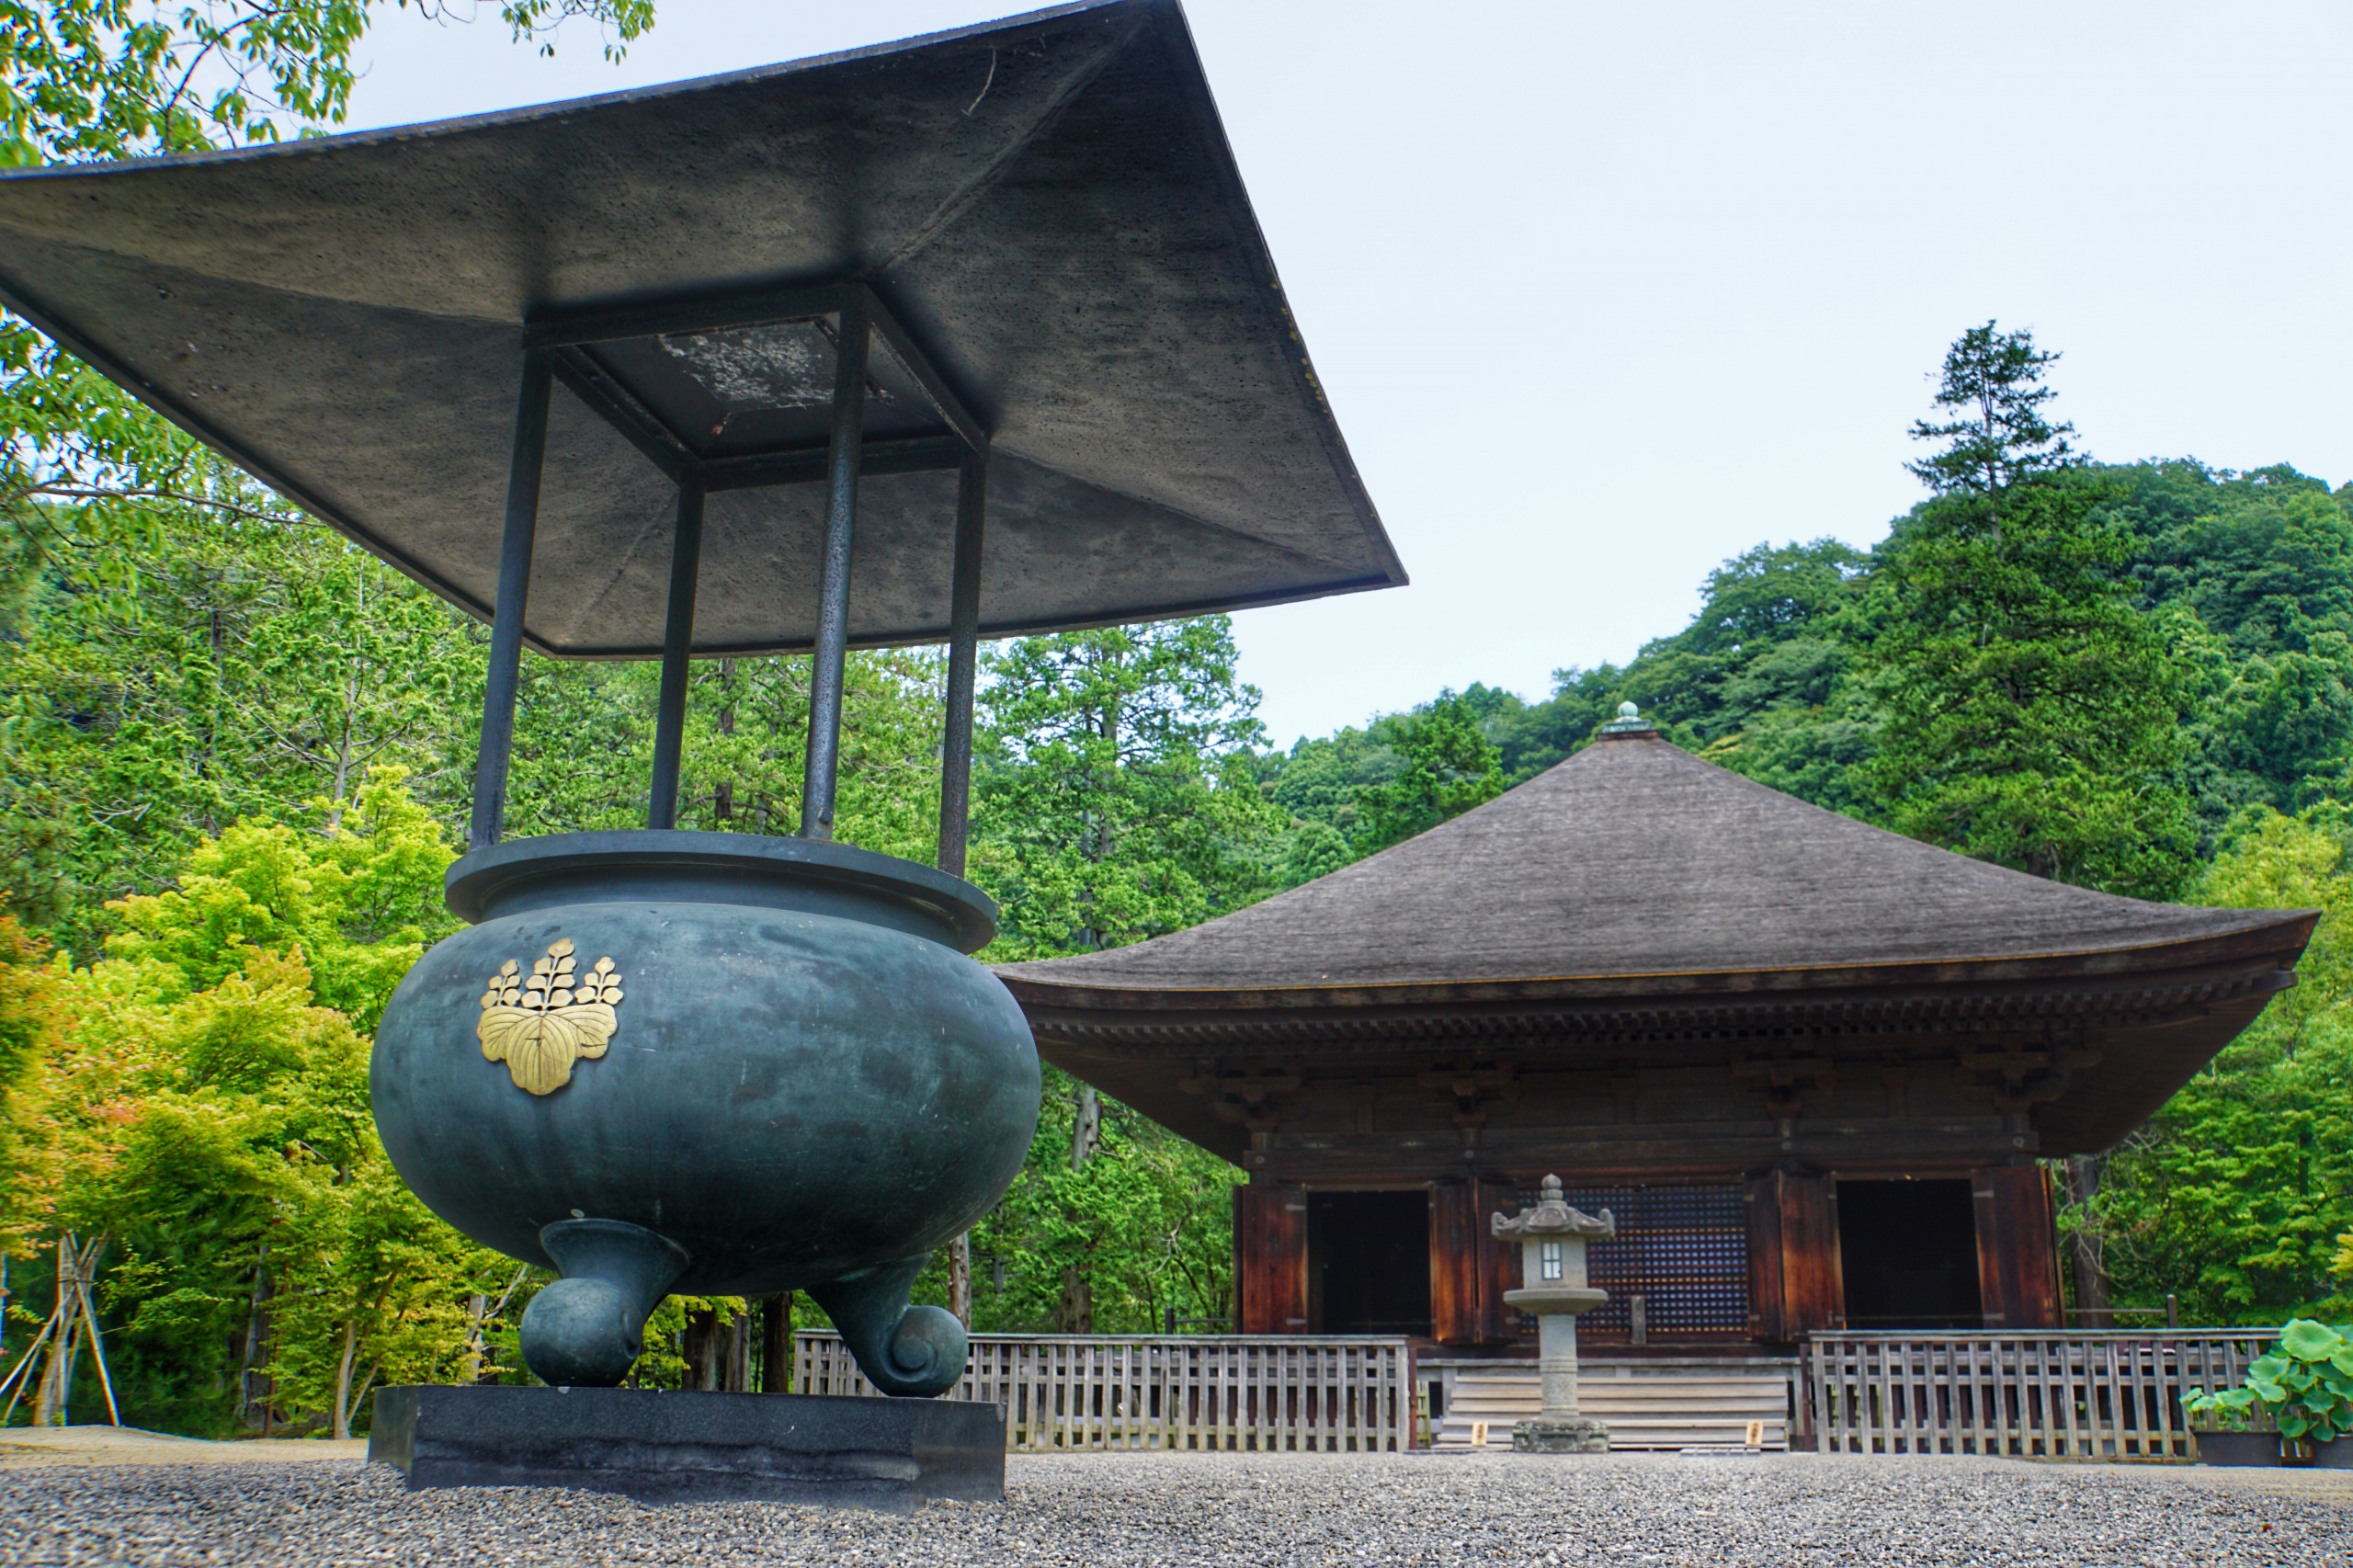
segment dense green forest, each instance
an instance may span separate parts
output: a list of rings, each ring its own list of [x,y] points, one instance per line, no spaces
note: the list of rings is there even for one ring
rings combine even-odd
[[[2172,1290],[2202,1320],[2272,1322],[2293,1311],[2343,1313],[2353,1264],[2353,965],[2337,935],[2348,898],[2344,777],[2353,759],[2353,494],[2283,466],[2239,473],[2182,461],[2095,465],[2047,417],[2049,353],[1988,323],[1956,342],[1922,426],[1924,499],[1868,551],[1829,540],[1758,546],[1711,573],[1694,620],[1621,666],[1563,669],[1540,698],[1475,686],[1281,751],[1268,746],[1222,618],[1010,642],[985,652],[971,873],[1003,906],[995,959],[1086,951],[1179,929],[1323,874],[1445,820],[1571,755],[1626,699],[1709,759],[1830,808],[2035,873],[2144,897],[2326,909],[2300,985],[2125,1146],[2064,1168],[2078,1302],[2149,1305]],[[25,1356],[57,1298],[61,1258],[81,1261],[126,1419],[182,1431],[347,1430],[377,1383],[520,1376],[514,1327],[539,1278],[460,1239],[415,1203],[389,1167],[368,1113],[366,1040],[392,983],[451,925],[438,894],[467,805],[486,633],[222,464],[11,319],[0,326],[0,1263],[8,1294],[0,1363]],[[1229,1314],[1229,1166],[1051,1071],[1040,1134],[1015,1188],[971,1237],[976,1327],[1129,1331]],[[113,0],[76,0],[11,33],[0,141],[14,164],[239,142],[340,119],[364,6],[223,6],[188,33],[135,34]],[[653,668],[526,659],[508,831],[524,834],[641,824],[652,742]],[[807,661],[767,657],[694,666],[680,825],[762,834],[797,821]],[[922,650],[853,657],[837,835],[863,846],[926,860],[936,823],[942,665]],[[674,1300],[654,1322],[641,1380],[670,1384],[744,1302]],[[520,38],[582,17],[624,42],[651,19],[642,0],[520,0],[502,12]],[[47,1354],[15,1414],[102,1411],[87,1362]],[[199,52],[230,59],[238,85],[198,100],[181,85]],[[949,1300],[944,1264],[921,1287]]]

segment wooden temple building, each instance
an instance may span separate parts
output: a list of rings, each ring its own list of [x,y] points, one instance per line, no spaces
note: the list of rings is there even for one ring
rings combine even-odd
[[[2066,886],[1957,856],[1812,806],[1697,759],[1630,715],[1564,763],[1469,813],[1334,874],[1198,927],[1128,948],[998,970],[1026,1009],[1044,1057],[1248,1171],[1234,1210],[1239,1330],[1265,1334],[1406,1333],[1471,1355],[1527,1353],[1529,1327],[1503,1303],[1518,1265],[1488,1226],[1557,1172],[1577,1208],[1614,1211],[1620,1236],[1591,1247],[1591,1276],[1611,1297],[1580,1334],[1599,1353],[1740,1354],[1777,1350],[1814,1329],[2057,1328],[2063,1322],[2052,1190],[2040,1158],[2108,1149],[2131,1131],[2292,982],[2314,913],[2165,906]]]

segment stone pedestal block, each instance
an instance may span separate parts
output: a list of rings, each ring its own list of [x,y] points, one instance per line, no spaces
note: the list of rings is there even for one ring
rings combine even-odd
[[[1576,1418],[1561,1419],[1540,1417],[1517,1423],[1512,1429],[1512,1448],[1515,1452],[1553,1453],[1604,1453],[1609,1450],[1608,1426],[1594,1420]]]
[[[559,1486],[622,1494],[650,1504],[735,1500],[789,1501],[907,1511],[930,1499],[1000,1501],[1004,1494],[1006,1429],[1003,1405],[908,1398],[862,1398],[585,1388],[471,1386],[390,1388],[376,1393],[369,1458],[402,1469],[411,1488],[485,1485]]]

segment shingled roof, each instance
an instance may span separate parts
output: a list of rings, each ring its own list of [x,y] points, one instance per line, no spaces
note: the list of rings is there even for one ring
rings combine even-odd
[[[1700,760],[1646,729],[1609,735],[1506,794],[1415,838],[1299,888],[1187,931],[1108,951],[998,968],[1023,1001],[1060,1006],[1181,1005],[1187,997],[1276,1006],[1467,995],[1810,987],[2120,971],[2163,952],[2173,962],[2274,949],[2291,964],[2312,928],[2314,913],[2164,905],[2064,885],[1953,854],[1813,806]]]
[[[1245,1124],[1266,1123],[1274,1101],[1356,1093],[1469,1049],[1557,1079],[1502,1119],[1613,1092],[1609,1076],[1637,1062],[1688,1074],[1688,1092],[1740,1111],[1756,1086],[1740,1071],[1779,1054],[1870,1062],[1857,1085],[1891,1064],[1928,1063],[1930,1082],[1999,1082],[1978,1098],[2032,1111],[2032,1131],[2006,1126],[1999,1151],[2078,1152],[2112,1146],[2289,986],[2318,912],[2200,908],[2113,897],[1974,861],[1823,810],[1701,761],[1644,728],[1610,734],[1528,783],[1427,833],[1304,886],[1189,930],[1112,951],[999,967],[1049,1060],[1229,1158],[1245,1159]],[[1870,1141],[1829,1112],[1750,1146],[1725,1131],[1711,1158],[1850,1158]],[[1357,1135],[1400,1172],[1461,1156],[1440,1128]],[[1554,1160],[1573,1132],[1547,1122],[1511,1132],[1499,1120],[1483,1142]],[[1873,1156],[1889,1159],[1961,1134],[1902,1121]],[[1280,1156],[1313,1166],[1352,1136],[1310,1125]],[[1409,1127],[1414,1112],[1392,1105],[1381,1126]],[[1235,1072],[1241,1090],[1208,1089]]]

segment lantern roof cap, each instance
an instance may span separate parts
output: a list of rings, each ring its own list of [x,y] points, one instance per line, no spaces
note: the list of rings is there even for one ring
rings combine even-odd
[[[1567,1204],[1558,1175],[1544,1176],[1537,1204],[1510,1216],[1498,1212],[1490,1215],[1492,1234],[1498,1238],[1521,1238],[1534,1242],[1557,1237],[1608,1239],[1617,1234],[1613,1213],[1606,1208],[1597,1215],[1587,1215]]]
[[[990,514],[980,603],[983,636],[1217,611],[1405,582],[1305,353],[1176,0],[1087,0],[974,28],[706,79],[445,122],[190,156],[35,169],[0,176],[0,299],[186,428],[452,603],[485,618],[494,597],[522,353],[536,345],[558,358],[525,639],[556,656],[642,657],[661,650],[669,533],[680,464],[710,477],[694,648],[700,654],[800,649],[813,637],[834,336],[847,290],[881,312],[866,391],[867,453],[852,572],[850,638],[861,646],[945,639],[959,460],[976,437],[990,445]]]

